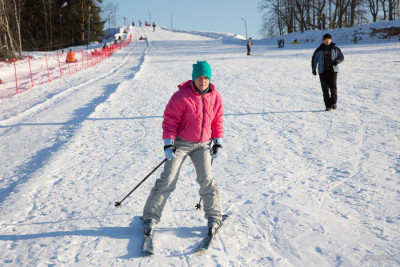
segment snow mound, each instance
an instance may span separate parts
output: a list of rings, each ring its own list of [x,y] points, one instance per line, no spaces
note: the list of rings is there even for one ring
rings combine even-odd
[[[396,20],[394,21],[384,21],[356,27],[324,30],[315,30],[307,31],[303,33],[299,32],[292,33],[282,36],[276,36],[276,37],[259,40],[256,44],[271,44],[276,45],[279,39],[284,39],[286,44],[288,44],[297,39],[300,44],[309,43],[321,43],[323,34],[330,33],[334,42],[342,44],[363,43],[372,43],[395,42],[400,41],[400,20]]]

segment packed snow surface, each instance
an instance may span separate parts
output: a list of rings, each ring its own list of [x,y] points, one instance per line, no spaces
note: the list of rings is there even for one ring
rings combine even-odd
[[[131,28],[134,37],[147,36],[148,40],[135,42],[94,67],[5,99],[0,99],[0,266],[310,266],[398,266],[400,262],[400,74],[400,42],[388,42],[360,44],[338,43],[345,56],[338,78],[338,109],[325,113],[319,79],[311,74],[311,56],[318,43],[294,45],[279,49],[274,45],[254,45],[252,56],[246,56],[245,42],[210,34],[156,29]],[[222,95],[225,112],[224,119],[225,135],[222,154],[213,164],[215,177],[218,181],[224,212],[230,216],[207,253],[195,254],[194,250],[206,233],[206,223],[202,211],[194,210],[199,197],[193,165],[188,158],[182,168],[177,188],[168,201],[154,235],[155,257],[141,257],[142,231],[141,215],[145,200],[161,170],[155,173],[116,210],[113,203],[120,200],[164,158],[161,123],[165,106],[179,84],[191,78],[192,64],[198,60],[207,60],[213,68],[212,82]]]

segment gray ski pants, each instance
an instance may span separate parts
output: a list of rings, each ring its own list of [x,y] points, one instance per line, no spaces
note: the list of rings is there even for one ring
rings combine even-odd
[[[221,220],[221,207],[217,182],[213,177],[212,171],[210,149],[211,140],[203,143],[192,142],[179,138],[175,141],[176,153],[176,158],[165,162],[164,170],[161,174],[160,178],[156,180],[155,185],[151,191],[144,208],[143,217],[144,220],[153,219],[157,222],[159,222],[162,215],[162,212],[168,198],[176,187],[177,182],[180,170],[183,163],[188,156],[190,157],[194,165],[196,171],[197,177],[196,181],[199,183],[200,187],[199,193],[203,201],[203,205],[205,213],[205,218],[215,218]]]

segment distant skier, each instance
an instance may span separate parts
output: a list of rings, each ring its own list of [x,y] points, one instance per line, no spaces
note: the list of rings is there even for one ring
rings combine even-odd
[[[139,27],[141,27],[142,23],[140,19],[139,22]]]
[[[316,69],[318,64],[318,72],[320,79],[324,100],[326,111],[329,111],[337,108],[337,77],[339,70],[338,64],[344,61],[344,56],[340,49],[336,45],[335,43],[332,43],[332,36],[328,33],[323,35],[323,42],[315,51],[312,57],[311,66],[312,64],[312,71],[313,75],[317,75]]]
[[[3,84],[4,82],[0,77],[0,84]]]
[[[252,42],[252,38],[250,37],[247,42],[247,55],[251,55],[251,48]]]
[[[132,26],[134,27],[135,26],[135,22],[133,20],[132,22]]]
[[[143,215],[145,233],[153,231],[155,224],[159,222],[165,205],[168,198],[176,186],[181,166],[186,158],[190,157],[196,170],[197,178],[200,188],[199,192],[203,202],[205,216],[208,220],[208,226],[212,228],[220,226],[222,217],[220,200],[217,182],[213,177],[211,160],[219,155],[222,149],[223,127],[223,108],[220,94],[210,82],[212,75],[211,66],[205,61],[197,61],[197,64],[193,64],[192,80],[188,80],[178,86],[179,90],[173,94],[164,112],[164,120],[162,124],[164,144],[164,150],[167,160],[164,166],[164,170],[151,191],[144,208]]]
[[[153,29],[153,33],[155,31],[156,27],[156,23],[154,21],[152,24]]]

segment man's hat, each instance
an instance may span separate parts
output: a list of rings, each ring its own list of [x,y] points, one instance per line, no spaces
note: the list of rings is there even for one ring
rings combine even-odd
[[[332,39],[332,38],[331,34],[327,33],[323,35],[323,40],[328,39],[326,38],[331,39]]]

